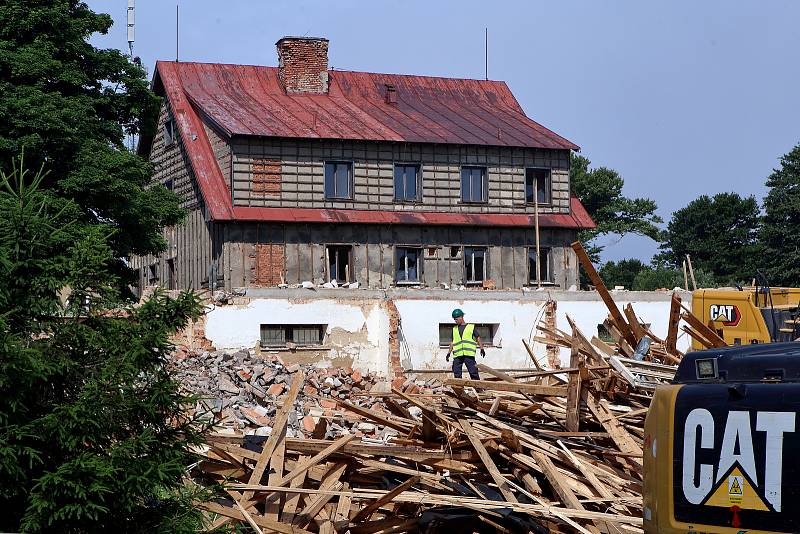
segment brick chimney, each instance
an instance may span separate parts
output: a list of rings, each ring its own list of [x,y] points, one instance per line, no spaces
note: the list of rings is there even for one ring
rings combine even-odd
[[[279,60],[279,74],[282,85],[287,93],[327,94],[328,90],[328,40],[323,38],[301,37],[282,37],[276,44]]]

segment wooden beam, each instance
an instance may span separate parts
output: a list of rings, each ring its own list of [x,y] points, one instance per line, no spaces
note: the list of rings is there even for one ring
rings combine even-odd
[[[480,380],[458,379],[446,379],[445,384],[458,387],[472,387],[479,389],[494,391],[504,391],[525,394],[548,396],[566,396],[567,392],[567,388],[562,386],[546,386],[538,384],[532,384],[521,382],[514,383],[502,382],[489,382]]]
[[[531,455],[542,470],[543,473],[565,507],[581,510],[585,509],[580,502],[572,490],[563,482],[562,475],[546,455],[538,451],[532,450]]]
[[[580,262],[599,294],[601,298],[606,305],[611,315],[614,322],[627,342],[635,348],[637,341],[630,327],[626,322],[613,299],[607,289],[603,281],[595,269],[581,243],[576,241],[570,245],[575,252]]]
[[[417,476],[412,476],[412,477],[403,482],[381,497],[360,511],[353,517],[352,522],[356,523],[360,521],[368,520],[372,514],[386,504],[392,501],[396,496],[409,489],[419,482],[420,478]]]
[[[260,484],[264,473],[279,442],[284,441],[285,435],[284,433],[290,412],[294,410],[294,403],[299,392],[305,380],[304,373],[298,371],[293,377],[291,385],[283,404],[275,419],[272,432],[265,445],[263,446],[262,451],[249,479],[249,484]],[[253,495],[249,492],[245,492],[243,501],[248,501]]]
[[[706,325],[692,313],[684,307],[685,312],[681,314],[681,318],[685,321],[696,331],[712,344],[712,348],[719,348],[728,346],[724,339],[718,335],[715,331]]]
[[[580,424],[581,379],[581,372],[569,374],[569,380],[567,389],[566,408],[566,426],[568,431],[573,432],[578,432]],[[576,367],[581,368],[583,364],[583,359],[578,348],[580,343],[576,333],[577,329],[573,329],[573,341],[570,358],[570,367]]]
[[[281,534],[312,534],[310,531],[268,519],[265,517],[251,514],[253,521],[261,527],[270,529]],[[246,521],[244,514],[238,509],[229,507],[213,502],[199,502],[195,505],[202,509],[233,519],[241,521]]]
[[[467,419],[459,416],[458,421],[470,442],[487,469],[492,478],[507,502],[517,503],[518,501],[509,488],[506,480],[500,472],[491,458],[488,452]]]

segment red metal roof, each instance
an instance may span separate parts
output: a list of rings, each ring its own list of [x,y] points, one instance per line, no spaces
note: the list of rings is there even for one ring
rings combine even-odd
[[[229,188],[217,162],[203,125],[204,118],[229,135],[241,135],[466,144],[567,149],[579,149],[575,145],[526,117],[504,82],[331,71],[329,95],[286,95],[281,88],[276,68],[234,65],[166,62],[159,61],[153,83],[158,91],[162,88],[172,107],[181,136],[211,220],[253,220],[280,222],[336,222],[399,224],[447,224],[532,226],[533,217],[523,214],[485,214],[422,212],[379,212],[360,210],[233,207]],[[540,214],[541,227],[594,228],[594,223],[577,198],[571,198],[571,214]],[[397,104],[385,104],[383,93],[386,84],[395,85],[397,92]]]
[[[248,207],[236,206],[233,210],[235,219],[244,221],[314,223],[386,224],[435,225],[456,225],[534,227],[534,216],[526,214],[432,212],[413,211],[381,211],[328,209]],[[571,200],[571,214],[540,214],[539,223],[541,227],[552,227],[581,229],[595,227],[594,223],[579,200],[573,196]]]
[[[329,71],[329,94],[286,94],[280,84],[277,67],[198,63],[172,63],[158,62],[158,70],[169,64],[190,101],[228,135],[248,135],[297,138],[313,138],[460,144],[560,149],[579,149],[576,145],[528,118],[504,82],[342,71]],[[386,84],[396,87],[397,102],[393,105],[385,102]]]

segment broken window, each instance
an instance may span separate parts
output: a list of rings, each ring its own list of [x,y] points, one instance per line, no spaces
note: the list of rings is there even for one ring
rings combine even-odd
[[[176,280],[174,259],[171,258],[166,260],[166,285],[167,289],[172,290],[177,289],[177,285]]]
[[[487,201],[486,171],[486,167],[464,166],[461,170],[461,198],[462,202],[475,203],[483,203]]]
[[[540,248],[540,273],[541,281],[549,283],[552,282],[551,263],[551,250],[548,248]],[[537,263],[536,248],[532,247],[528,249],[529,283],[532,284],[537,284]]]
[[[397,247],[396,252],[396,281],[399,283],[419,283],[421,278],[422,262],[422,250],[418,248]]]
[[[348,283],[353,280],[352,261],[352,246],[331,245],[326,247],[326,254],[328,266],[328,281],[335,281],[341,284]]]
[[[551,200],[550,190],[551,188],[551,173],[550,169],[538,168],[526,168],[526,184],[525,182],[526,203],[533,204],[538,201],[541,204],[550,204]],[[536,197],[534,197],[534,190],[536,193]]]
[[[480,247],[464,247],[464,270],[466,283],[479,283],[487,279],[487,264],[486,260],[487,252],[486,248]]]
[[[352,188],[353,166],[352,162],[325,162],[325,197],[328,199],[348,199],[352,198]]]
[[[318,346],[322,344],[327,325],[295,325],[273,324],[261,324],[260,329],[261,347],[285,347],[287,343],[291,343],[297,346]]]
[[[172,178],[169,178],[164,181],[164,186],[167,190],[172,191],[174,190],[174,182]]]
[[[395,200],[399,202],[419,201],[419,176],[420,166],[415,164],[396,164],[394,168],[394,178]]]
[[[157,285],[158,281],[158,263],[153,263],[148,268],[148,285],[152,286]]]
[[[176,139],[175,133],[175,122],[169,118],[164,124],[163,128],[164,142],[165,146],[170,146],[175,143]]]
[[[494,337],[500,324],[490,324],[482,323],[480,324],[475,324],[475,335],[480,336],[484,345],[491,346],[494,344]],[[439,323],[439,343],[440,347],[447,347],[452,341],[452,336],[454,323]]]
[[[452,246],[450,248],[449,246],[450,252],[449,258],[452,259],[459,259],[460,257],[461,246]]]

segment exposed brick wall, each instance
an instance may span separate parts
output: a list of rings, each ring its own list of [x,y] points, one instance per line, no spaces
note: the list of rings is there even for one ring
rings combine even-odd
[[[252,163],[252,181],[253,179],[252,192],[255,194],[270,197],[280,198],[281,192],[281,163],[280,159],[274,158],[255,158]]]
[[[284,282],[285,256],[285,245],[281,244],[265,244],[261,243],[255,245],[254,250],[255,258],[252,275],[253,285],[258,286],[275,286]]]
[[[388,341],[389,351],[389,368],[390,376],[394,379],[405,380],[404,376],[404,371],[401,363],[400,354],[400,344],[399,335],[400,315],[393,300],[389,299],[385,303],[389,318],[389,337]]]
[[[328,40],[319,38],[307,38],[285,37],[276,43],[279,60],[279,77],[287,93],[328,93]]]

